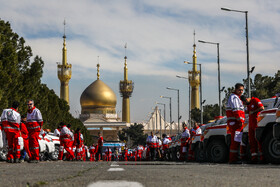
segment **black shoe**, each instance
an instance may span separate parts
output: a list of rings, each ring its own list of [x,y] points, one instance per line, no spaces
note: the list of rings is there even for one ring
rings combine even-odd
[[[242,164],[242,162],[240,161],[232,161],[234,162],[229,162],[229,164]]]
[[[6,161],[9,163],[13,163],[14,161],[14,159],[10,159]]]
[[[246,163],[248,164],[258,164],[258,161],[256,160],[251,160]]]
[[[39,160],[29,160],[31,161],[27,161],[30,163],[39,163]]]
[[[258,164],[267,164],[266,161],[262,160],[258,161]]]

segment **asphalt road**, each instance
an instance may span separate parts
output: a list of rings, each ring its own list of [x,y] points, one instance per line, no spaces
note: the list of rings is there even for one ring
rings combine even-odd
[[[11,164],[0,161],[0,186],[89,186],[100,186],[104,187],[109,186],[167,186],[225,186],[279,186],[280,182],[280,165],[238,165],[199,163],[154,162],[43,162],[36,164],[23,163],[21,164]]]

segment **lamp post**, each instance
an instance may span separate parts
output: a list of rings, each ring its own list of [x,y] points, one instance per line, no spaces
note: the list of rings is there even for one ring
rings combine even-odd
[[[191,102],[190,104],[191,100],[190,102],[191,97],[191,93],[190,84],[189,85],[189,125],[191,122]],[[181,78],[189,80],[188,79],[188,78],[183,76],[176,75],[177,78]]]
[[[219,115],[222,116],[222,112],[221,97],[221,90],[220,86],[221,88],[220,84],[221,86],[220,79],[220,64],[219,49],[219,43],[211,42],[204,41],[202,40],[198,40],[198,42],[203,43],[209,44],[213,44],[217,46],[217,56],[218,72],[218,85],[219,101]]]
[[[170,110],[170,134],[171,136],[172,128],[172,123],[171,125],[172,121],[172,114],[171,101],[171,97],[161,96],[159,97],[164,98],[169,99],[170,104],[169,102]]]
[[[177,92],[178,101],[177,99],[178,109],[178,132],[179,134],[180,122],[180,111],[179,106],[180,108],[179,99],[179,89],[178,89],[167,87],[166,89],[178,91]]]
[[[200,83],[200,106],[201,112],[202,110],[202,81],[201,77],[202,73],[201,74],[202,69],[201,68],[201,64],[196,63],[198,64],[196,65],[199,65],[200,69],[200,77],[199,75]],[[185,64],[194,64],[187,61],[184,61]],[[201,123],[203,120],[202,112],[201,113]]]
[[[203,100],[201,104],[201,124],[203,124],[203,105],[206,101],[207,100]]]
[[[164,121],[165,133],[166,135],[166,111],[165,104],[164,103],[160,103],[156,102],[156,104],[161,105],[165,106],[164,107]],[[160,127],[161,129],[163,128],[161,127]],[[160,124],[161,124],[161,123],[160,122]]]
[[[246,44],[247,60],[247,85],[248,97],[251,97],[251,93],[250,78],[250,73],[249,56],[249,48],[248,31],[248,11],[243,11],[237,10],[226,8],[221,8],[221,10],[228,11],[243,13],[245,13],[245,18],[246,26],[245,24],[246,38]]]

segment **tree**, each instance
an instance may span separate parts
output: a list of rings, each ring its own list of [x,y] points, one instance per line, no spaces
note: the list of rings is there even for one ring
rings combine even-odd
[[[44,128],[48,128],[54,130],[61,121],[71,124],[73,129],[78,128],[79,127],[84,135],[85,141],[88,145],[92,143],[92,139],[88,132],[80,120],[74,118],[69,112],[69,107],[66,101],[59,98],[54,91],[49,89],[46,85],[41,83],[41,79],[43,75],[44,60],[38,56],[33,57],[31,46],[26,46],[24,38],[20,37],[12,31],[10,24],[0,19],[0,96],[0,110],[10,107],[13,101],[18,100],[21,104],[18,111],[22,114],[26,114],[27,107],[26,104],[27,99],[33,99],[36,107],[39,108],[43,116],[44,124]]]
[[[137,146],[138,144],[143,145],[147,144],[146,143],[146,141],[147,135],[144,135],[144,126],[141,124],[134,123],[134,125],[132,125],[128,128],[122,129],[121,133],[120,131],[119,134],[119,139],[122,141],[128,141],[128,138],[129,136],[133,143],[133,146]]]

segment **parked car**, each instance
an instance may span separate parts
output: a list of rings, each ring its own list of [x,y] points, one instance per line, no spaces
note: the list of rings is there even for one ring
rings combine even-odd
[[[224,118],[219,119],[214,122],[207,124],[205,129],[202,134],[201,139],[200,147],[198,148],[202,149],[205,156],[205,160],[211,162],[218,163],[227,162],[228,160],[229,151],[229,147],[226,143],[227,129],[227,122],[226,124],[227,119],[226,117],[222,117]]]
[[[258,121],[256,131],[256,139],[260,142],[262,143],[263,150],[263,154],[265,158],[266,161],[270,163],[279,164],[280,162],[280,141],[277,137],[277,131],[279,134],[279,129],[274,125],[277,124],[276,119],[276,114],[280,106],[280,102],[277,96],[276,98],[272,98],[264,100],[262,100],[263,105],[264,103],[265,109],[259,114],[258,119]],[[275,134],[276,138],[272,135]],[[274,129],[275,133],[272,133]]]

